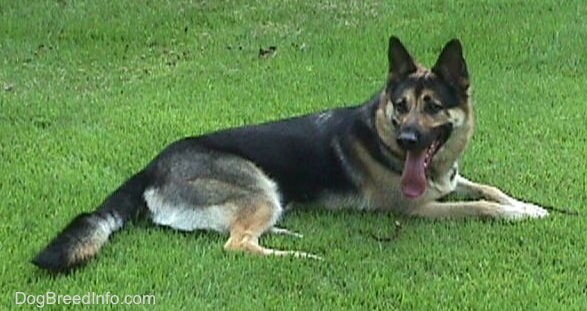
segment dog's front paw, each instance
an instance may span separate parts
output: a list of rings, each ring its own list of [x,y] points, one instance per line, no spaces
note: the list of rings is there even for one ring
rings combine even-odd
[[[542,207],[529,203],[519,201],[515,201],[510,205],[504,205],[503,218],[511,220],[519,220],[529,218],[543,218],[549,215],[548,211]]]

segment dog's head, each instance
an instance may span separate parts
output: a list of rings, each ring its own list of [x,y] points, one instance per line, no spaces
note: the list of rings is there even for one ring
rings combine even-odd
[[[387,124],[387,142],[393,150],[405,158],[401,181],[403,194],[409,198],[417,198],[425,192],[430,174],[443,174],[451,168],[467,145],[473,130],[472,126],[473,118],[469,92],[470,81],[466,64],[463,57],[461,43],[455,39],[448,42],[441,52],[434,66],[430,69],[418,65],[400,41],[395,37],[391,37],[388,50],[389,70],[386,87],[381,98],[379,110]]]

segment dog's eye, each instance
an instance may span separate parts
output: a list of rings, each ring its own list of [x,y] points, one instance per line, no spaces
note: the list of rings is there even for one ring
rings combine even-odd
[[[407,113],[408,112],[408,108],[407,101],[404,99],[400,99],[396,101],[395,100],[394,106],[397,112],[401,114]]]
[[[426,112],[430,114],[435,114],[443,110],[443,106],[433,101],[430,101],[426,103],[425,108]]]

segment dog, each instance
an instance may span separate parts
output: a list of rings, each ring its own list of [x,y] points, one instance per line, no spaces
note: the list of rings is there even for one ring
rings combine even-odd
[[[317,255],[300,251],[271,249],[260,245],[259,238],[266,232],[295,235],[297,233],[275,226],[285,209],[293,204],[313,203],[328,208],[354,208],[429,218],[451,218],[474,217],[510,219],[541,218],[549,214],[545,208],[513,198],[497,188],[468,180],[459,173],[458,163],[474,133],[474,115],[469,74],[460,41],[456,38],[446,43],[431,69],[417,63],[397,37],[391,36],[388,47],[388,73],[383,89],[361,105],[339,108],[277,121],[223,130],[199,136],[183,138],[169,145],[149,163],[106,198],[96,211],[79,215],[32,260],[35,265],[54,273],[69,272],[84,265],[97,254],[112,234],[143,213],[155,224],[184,231],[211,230],[230,234],[223,249],[262,255],[291,256],[321,259]],[[443,198],[452,193],[458,193],[466,201],[448,201]]]

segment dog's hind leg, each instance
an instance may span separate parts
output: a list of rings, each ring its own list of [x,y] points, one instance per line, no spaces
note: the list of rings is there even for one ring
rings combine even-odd
[[[284,235],[292,236],[298,238],[303,238],[303,235],[299,233],[288,230],[288,229],[276,227],[273,227],[268,231],[273,234]]]
[[[275,250],[259,246],[259,238],[264,232],[292,233],[284,229],[274,228],[283,211],[277,185],[250,161],[239,157],[223,154],[201,153],[179,154],[160,165],[165,169],[160,172],[162,182],[146,190],[144,197],[154,223],[185,231],[204,230],[211,230],[223,233],[227,232],[231,235],[224,248],[228,250],[243,251],[256,254],[318,258],[317,256],[301,252]]]
[[[239,212],[230,227],[230,236],[224,247],[227,251],[242,251],[259,255],[272,256],[291,256],[301,258],[321,259],[321,257],[308,253],[297,251],[278,250],[264,247],[259,244],[259,238],[263,233],[268,231],[283,234],[294,234],[287,230],[273,227],[276,218],[276,213],[281,213],[281,207],[270,201],[262,198],[258,198],[247,202],[240,202],[240,204],[247,204],[239,207]]]

